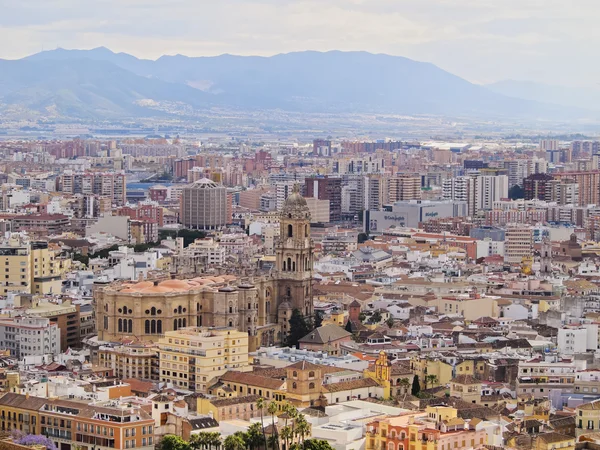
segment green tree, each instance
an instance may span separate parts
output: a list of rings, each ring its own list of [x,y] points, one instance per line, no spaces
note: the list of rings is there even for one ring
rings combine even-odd
[[[352,324],[350,320],[348,320],[345,326],[345,330],[350,333],[353,333],[352,328]]]
[[[392,328],[394,324],[394,320],[393,317],[390,316],[386,321],[386,326],[387,324],[388,328]]]
[[[402,378],[399,383],[399,385],[402,389],[403,394],[407,393],[408,390],[411,385],[411,384],[408,378]]]
[[[411,390],[411,394],[414,396],[418,396],[418,395],[421,390],[418,374],[413,377],[413,381]]]
[[[436,375],[430,374],[432,375],[426,375],[425,378],[425,385],[426,389],[429,387],[433,387],[437,382],[438,381],[438,377]]]
[[[299,441],[301,445],[303,445],[305,438],[305,436],[309,434],[310,430],[310,425],[304,416],[305,415],[299,415],[296,422],[296,427],[295,425],[297,436],[299,437]]]
[[[260,449],[264,447],[264,442],[266,441],[263,435],[264,428],[263,430],[260,423],[256,422],[251,424],[245,434],[245,440],[246,444],[249,449]]]
[[[287,336],[286,345],[289,347],[294,347],[298,348],[300,339],[308,334],[312,329],[310,322],[308,322],[298,309],[293,309],[291,317],[289,321],[290,327],[289,326],[290,331]]]
[[[358,236],[358,244],[361,244],[369,240],[369,235],[366,233],[359,233]]]
[[[259,409],[260,413],[261,425],[261,429],[263,437],[263,442],[266,449],[267,443],[267,439],[265,431],[264,422],[264,410],[266,406],[266,404],[265,400],[261,397],[257,400],[257,408]]]
[[[210,432],[212,433],[208,433],[207,441],[208,449],[210,450],[213,446],[218,449],[221,445],[222,441],[221,434],[218,432]]]
[[[205,432],[202,432],[195,434],[190,437],[189,443],[192,450],[201,450],[205,448],[207,446],[208,442],[208,434],[210,433]]]
[[[376,324],[376,323],[380,323],[382,319],[382,315],[380,311],[376,310],[372,315],[370,319],[370,322]]]
[[[292,428],[288,426],[284,426],[281,430],[281,440],[282,438],[285,444],[285,449],[289,449],[289,443],[292,437],[293,437],[293,433]]]
[[[157,450],[191,450],[190,444],[184,440],[180,436],[172,435],[165,435],[159,442],[157,446]]]
[[[243,432],[235,432],[234,434],[227,436],[223,442],[223,446],[225,450],[244,450],[246,447],[246,443],[245,436]]]
[[[508,191],[508,195],[510,199],[514,200],[519,199],[523,199],[524,197],[524,190],[521,186],[517,185],[513,185]]]
[[[360,312],[359,315],[359,320],[362,324],[364,322],[366,318],[366,314],[364,312]]]
[[[315,314],[314,328],[318,328],[322,326],[323,318],[323,312],[321,311],[317,311]]]
[[[303,449],[306,450],[333,450],[333,448],[328,442],[324,440],[314,439],[310,439],[305,441],[304,442]]]
[[[278,406],[274,401],[268,404],[267,410],[272,420],[272,437],[275,439],[272,439],[272,449],[275,450],[275,448],[279,449],[279,435],[278,430],[275,423],[275,418],[277,414],[278,410]]]

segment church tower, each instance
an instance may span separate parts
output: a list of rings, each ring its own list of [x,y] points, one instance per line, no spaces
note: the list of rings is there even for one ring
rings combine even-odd
[[[552,272],[552,244],[548,236],[546,234],[542,239],[541,247],[540,252],[540,272],[543,273],[548,274]]]
[[[289,329],[288,321],[293,309],[298,309],[306,318],[313,315],[312,283],[313,277],[313,243],[310,237],[310,211],[304,198],[299,192],[299,188],[296,184],[285,202],[280,215],[280,234],[276,247],[276,271],[275,275],[278,299],[278,322],[282,327],[282,339],[286,336]]]

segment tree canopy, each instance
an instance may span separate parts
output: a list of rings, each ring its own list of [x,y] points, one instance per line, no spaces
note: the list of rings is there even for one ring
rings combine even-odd
[[[289,321],[289,328],[290,330],[287,336],[286,345],[290,347],[298,347],[300,339],[305,336],[311,331],[313,330],[313,325],[310,320],[307,320],[301,313],[298,309],[293,309],[291,317]]]

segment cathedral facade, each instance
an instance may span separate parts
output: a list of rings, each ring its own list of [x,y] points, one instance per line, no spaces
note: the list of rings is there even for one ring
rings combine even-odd
[[[165,332],[188,326],[233,327],[249,334],[250,349],[282,342],[289,331],[289,320],[295,308],[308,317],[313,315],[312,283],[313,279],[313,243],[310,237],[310,213],[306,201],[300,194],[297,185],[286,201],[280,213],[280,235],[276,248],[276,266],[270,275],[244,278],[231,274],[219,276],[205,276],[187,279],[170,279],[135,282],[118,282],[97,286],[94,296],[98,339],[105,341],[118,341],[129,338],[155,343]]]

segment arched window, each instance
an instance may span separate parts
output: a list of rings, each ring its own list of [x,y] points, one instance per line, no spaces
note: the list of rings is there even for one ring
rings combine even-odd
[[[174,322],[173,329],[175,332],[178,328],[177,323],[178,323],[176,318],[175,320],[174,318]]]
[[[197,326],[200,327],[202,326],[202,316],[197,316]]]
[[[294,378],[297,378],[298,377],[298,373],[297,371],[293,371],[293,374],[292,374]]]
[[[151,309],[151,314],[152,316],[156,315],[156,309],[157,308],[153,307]]]
[[[308,237],[309,235],[308,229],[308,225],[305,225],[305,237]]]
[[[197,303],[197,311],[200,311],[201,307],[200,308],[200,303]]]
[[[187,321],[186,318],[183,318],[182,321],[182,327],[186,327],[187,326],[187,322],[186,324]]]
[[[122,328],[122,319],[118,319],[118,332],[122,332],[123,331]]]
[[[270,313],[271,306],[271,302],[269,301],[268,300],[265,304],[265,306],[266,314],[269,315]]]
[[[179,306],[178,309],[178,314],[181,314],[182,312],[182,306]]]
[[[288,257],[287,260],[287,264],[288,270],[292,271],[292,262],[290,257]]]
[[[127,307],[125,306],[123,306],[122,311],[124,312],[122,312],[125,316],[127,313]]]
[[[395,450],[394,443],[392,442],[391,441],[388,445],[388,450]]]
[[[145,334],[150,334],[150,322],[149,320],[145,320]]]
[[[404,450],[404,448],[403,444],[398,444],[398,449],[396,450]]]
[[[134,332],[131,330],[133,330],[132,325],[132,319],[129,319],[128,322],[128,332],[130,333]]]
[[[284,259],[283,264],[283,271],[286,271],[287,269],[286,262]]]
[[[156,334],[156,320],[151,320],[151,334]]]
[[[292,224],[289,224],[288,227],[288,237],[293,237],[293,228]]]
[[[250,323],[251,323],[251,319],[252,318],[248,317],[247,322]]]
[[[296,261],[292,262],[292,271],[294,271],[295,273],[296,269],[296,262],[294,262]]]
[[[297,389],[297,383],[295,382],[293,382],[292,387],[293,389]]]
[[[313,378],[315,377],[315,373],[314,371],[310,371],[308,376],[310,377],[308,378]]]
[[[390,433],[390,437],[393,439],[397,438],[396,437],[396,431],[394,430],[393,429]]]
[[[229,304],[229,313],[233,313],[233,304],[231,301]]]
[[[229,327],[233,327],[233,321],[230,320],[229,323]]]
[[[309,389],[314,389],[315,387],[315,383],[311,382],[310,384],[309,382]]]
[[[157,320],[157,332],[158,334],[162,334],[162,320]]]
[[[182,320],[180,317],[178,320],[178,328],[181,328],[182,326]]]
[[[406,435],[405,432],[401,432],[400,437],[401,440],[405,440],[406,439]]]
[[[291,289],[292,288],[288,287],[286,289],[286,295],[289,297],[291,297]]]

